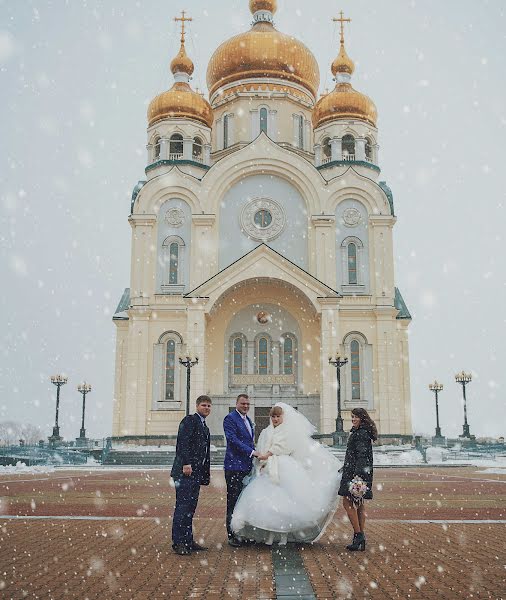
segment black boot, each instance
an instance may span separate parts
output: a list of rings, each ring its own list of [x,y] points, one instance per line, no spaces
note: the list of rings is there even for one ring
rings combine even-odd
[[[354,534],[353,541],[351,544],[346,546],[347,549],[351,551],[365,551],[366,544],[366,540],[365,536],[363,532],[359,532]]]

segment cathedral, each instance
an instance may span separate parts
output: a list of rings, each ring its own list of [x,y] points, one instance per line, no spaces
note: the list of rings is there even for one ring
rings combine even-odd
[[[340,399],[345,431],[351,426],[350,412],[355,406],[368,409],[383,439],[412,435],[411,420],[408,333],[411,317],[394,279],[393,228],[396,222],[392,191],[380,178],[377,111],[374,101],[353,87],[354,64],[345,48],[343,14],[338,20],[341,30],[339,52],[330,67],[335,80],[335,89],[319,95],[320,71],[314,55],[302,42],[275,29],[276,0],[249,0],[253,20],[251,29],[224,41],[212,55],[207,68],[208,100],[189,84],[194,66],[185,49],[185,12],[181,18],[181,48],[170,65],[174,80],[171,88],[155,97],[148,107],[146,176],[133,190],[129,221],[132,232],[130,286],[124,291],[113,319],[116,326],[116,348],[113,435],[124,439],[174,436],[187,410],[187,381],[191,384],[191,411],[198,394],[210,394],[214,405],[208,421],[212,434],[222,434],[222,421],[242,391],[251,396],[251,415],[260,431],[268,422],[268,410],[278,401],[288,402],[306,416],[322,435],[334,432],[338,410],[336,369],[328,360],[337,356],[349,359],[340,370]]]

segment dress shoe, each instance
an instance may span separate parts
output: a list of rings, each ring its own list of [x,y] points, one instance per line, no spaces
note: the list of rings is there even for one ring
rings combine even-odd
[[[235,537],[230,537],[228,540],[228,544],[233,547],[241,547],[243,544],[243,542],[237,538]]]
[[[203,551],[208,550],[208,547],[203,546],[194,541],[192,542],[191,551]]]
[[[187,546],[183,544],[173,544],[172,547],[175,553],[179,555],[191,555],[191,549]]]

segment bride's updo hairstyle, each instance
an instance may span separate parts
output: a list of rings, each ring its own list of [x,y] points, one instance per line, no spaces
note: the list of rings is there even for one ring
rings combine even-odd
[[[362,408],[354,408],[351,412],[353,416],[359,417],[361,421],[361,425],[362,425],[367,429],[372,440],[375,441],[378,439],[378,435],[377,428],[374,422],[366,410]]]
[[[270,410],[269,415],[270,417],[275,416],[279,416],[283,415],[283,409],[279,406],[273,406]]]

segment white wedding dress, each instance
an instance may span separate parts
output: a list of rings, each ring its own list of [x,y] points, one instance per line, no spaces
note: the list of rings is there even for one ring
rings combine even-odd
[[[235,507],[231,525],[234,532],[238,537],[251,539],[269,544],[276,542],[283,544],[287,542],[314,542],[321,536],[332,518],[337,506],[341,464],[325,447],[311,438],[315,429],[307,419],[286,403],[277,403],[283,410],[283,422],[275,428],[271,423],[261,434],[256,448],[263,454],[269,451],[273,454],[267,461],[254,461],[253,476],[242,492]]]

